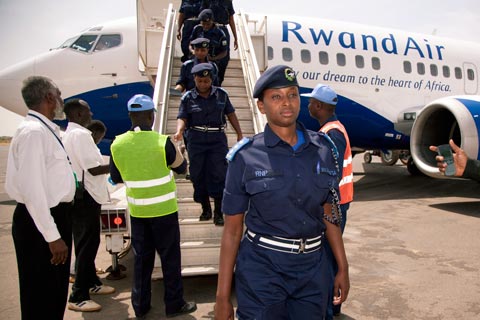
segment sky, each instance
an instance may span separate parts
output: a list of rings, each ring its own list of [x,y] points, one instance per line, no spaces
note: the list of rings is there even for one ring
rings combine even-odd
[[[407,3],[396,0],[349,0],[327,1],[297,0],[292,1],[266,0],[259,1],[249,0],[233,0],[235,9],[255,13],[306,16],[359,23],[423,33],[472,41],[480,43],[480,0],[420,0]],[[84,0],[80,1],[68,0],[0,0],[0,39],[2,39],[2,49],[0,53],[0,70],[11,65],[60,45],[68,38],[93,25],[106,21],[136,15],[136,0]],[[22,118],[0,107],[0,136],[11,136]]]

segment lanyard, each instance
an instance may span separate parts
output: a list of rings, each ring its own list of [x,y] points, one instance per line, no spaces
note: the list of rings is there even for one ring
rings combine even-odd
[[[34,114],[28,113],[28,115],[33,117],[37,119],[43,124],[47,127],[57,140],[65,152],[67,156],[67,159],[71,167],[71,165],[72,165],[67,152],[66,151],[62,142],[60,139],[50,126],[42,119],[38,116]],[[78,187],[78,181],[75,172],[73,172],[76,186]]]

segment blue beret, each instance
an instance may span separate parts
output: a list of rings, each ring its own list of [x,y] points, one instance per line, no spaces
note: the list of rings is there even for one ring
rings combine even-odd
[[[262,93],[265,89],[274,88],[282,88],[292,86],[298,86],[296,75],[292,68],[284,65],[277,65],[266,70],[260,77],[257,81],[254,88],[253,95],[254,98],[258,98]]]
[[[202,38],[197,38],[191,41],[191,43],[192,47],[197,48],[208,48],[209,46],[210,41],[208,38],[204,38],[200,37]]]
[[[214,18],[213,11],[210,9],[205,9],[201,11],[198,17],[199,20],[202,21],[207,21],[214,20]]]
[[[213,69],[213,67],[211,63],[200,63],[193,66],[193,67],[191,71],[192,74],[202,77],[211,76]]]

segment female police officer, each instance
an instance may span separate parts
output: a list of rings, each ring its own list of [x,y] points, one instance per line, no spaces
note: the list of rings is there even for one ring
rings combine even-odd
[[[226,126],[226,116],[232,125],[237,134],[237,141],[242,140],[242,132],[233,107],[226,91],[219,87],[212,86],[212,65],[208,63],[200,63],[191,68],[194,75],[195,88],[189,91],[182,97],[177,118],[177,131],[174,136],[175,141],[181,140],[185,130],[186,138],[186,145],[190,163],[190,176],[194,189],[194,200],[202,204],[202,213],[200,217],[201,222],[212,218],[209,196],[213,198],[215,203],[214,214],[214,225],[223,225],[224,221],[221,211],[221,205],[227,167],[225,157],[228,151],[228,144],[225,132]]]
[[[245,138],[232,149],[227,156],[229,162],[222,209],[225,214],[225,224],[221,247],[219,274],[215,312],[216,320],[233,319],[233,309],[230,299],[231,285],[235,263],[236,296],[238,302],[237,319],[324,319],[329,288],[328,262],[322,245],[327,237],[339,266],[335,282],[335,303],[343,302],[347,297],[349,289],[348,265],[339,226],[341,217],[338,210],[338,167],[335,146],[326,135],[305,129],[301,123],[296,121],[300,108],[299,88],[294,71],[285,65],[269,68],[257,81],[254,92],[259,110],[266,115],[268,122],[263,132],[250,139]],[[244,222],[247,230],[243,233]]]

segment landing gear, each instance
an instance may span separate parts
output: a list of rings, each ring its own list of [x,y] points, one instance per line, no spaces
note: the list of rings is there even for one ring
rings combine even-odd
[[[372,153],[370,151],[366,151],[364,154],[364,162],[367,163],[371,163],[372,159]]]
[[[418,169],[418,168],[415,164],[412,157],[410,156],[409,155],[408,161],[406,165],[407,165],[407,169],[409,173],[413,176],[420,176],[424,174]]]
[[[395,164],[398,161],[399,157],[399,151],[395,150],[386,150],[386,152],[381,151],[380,153],[381,155],[381,160],[383,164],[391,166]]]
[[[390,150],[387,150],[384,152],[380,150],[372,150],[370,151],[366,151],[364,154],[364,162],[367,163],[371,163],[373,156],[378,156],[381,158],[381,162],[386,165],[390,165],[389,166],[393,165],[398,161],[399,157],[399,151],[395,150],[394,151]]]
[[[400,150],[399,154],[399,158],[401,162],[405,165],[408,165],[408,163],[411,158],[410,152],[407,150]]]

